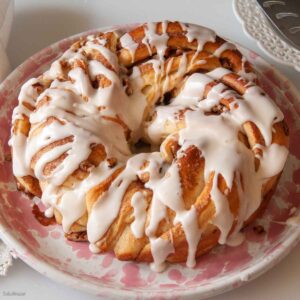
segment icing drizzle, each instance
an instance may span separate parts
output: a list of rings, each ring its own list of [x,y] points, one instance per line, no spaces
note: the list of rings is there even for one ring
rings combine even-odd
[[[221,67],[206,73],[196,73],[186,76],[183,86],[177,96],[172,98],[169,105],[159,105],[149,108],[146,95],[142,91],[144,82],[138,67],[134,67],[130,76],[126,75],[132,90],[131,95],[126,94],[121,78],[125,76],[119,66],[117,53],[110,50],[101,36],[89,36],[83,46],[76,50],[70,48],[41,77],[32,79],[23,85],[19,97],[19,104],[13,112],[13,121],[28,119],[31,126],[28,136],[21,133],[13,134],[10,141],[13,153],[13,171],[16,177],[31,175],[40,181],[43,192],[41,201],[48,207],[44,214],[50,218],[56,209],[61,215],[63,230],[68,233],[75,222],[87,213],[86,202],[87,193],[119,170],[123,168],[103,194],[96,200],[88,214],[87,233],[91,251],[99,252],[99,244],[118,215],[125,194],[130,184],[147,174],[148,178],[144,183],[144,187],[154,192],[149,206],[143,192],[137,191],[131,198],[133,221],[129,227],[137,240],[146,235],[149,239],[153,260],[152,268],[160,273],[164,268],[167,257],[176,251],[173,244],[172,230],[160,236],[156,234],[162,221],[169,220],[168,209],[175,213],[173,224],[182,226],[188,246],[187,266],[193,267],[199,242],[204,229],[199,226],[198,213],[196,205],[186,208],[183,199],[180,171],[177,159],[184,156],[189,147],[196,146],[205,162],[204,175],[205,183],[212,179],[210,197],[214,204],[215,212],[212,222],[220,231],[219,244],[236,245],[243,240],[239,232],[245,222],[258,208],[262,200],[262,190],[265,182],[282,171],[288,152],[287,148],[272,142],[273,125],[283,119],[283,114],[253,81],[242,96],[221,82],[231,71]],[[164,69],[165,56],[168,46],[168,22],[161,22],[162,34],[156,33],[157,23],[147,23],[144,27],[144,37],[141,42],[146,46],[150,56],[155,48],[156,54],[150,61],[157,77],[168,73],[172,65],[172,59]],[[96,166],[91,166],[88,175],[80,181],[74,181],[71,187],[64,184],[68,179],[90,155],[93,145],[103,145],[107,159],[114,158],[117,164],[110,166],[105,159]],[[197,41],[196,55],[201,51],[206,43],[216,41],[215,32],[201,26],[180,24],[189,42]],[[248,146],[237,138],[240,133],[247,135],[244,125],[248,122],[256,124],[265,143]],[[161,152],[133,154],[128,144],[144,136],[153,144],[160,145]],[[175,159],[170,163],[164,158],[165,150],[162,141],[173,137],[178,143],[180,148]],[[139,45],[126,33],[120,37],[120,45],[129,51],[133,61]],[[236,189],[240,200],[237,215],[233,214],[227,197]],[[183,54],[176,75],[182,79],[187,70],[187,56]],[[211,114],[212,108],[220,106],[222,99],[231,99],[229,107],[217,114]],[[226,50],[236,49],[232,43],[225,43],[212,54],[218,57]],[[88,59],[86,53],[98,52],[110,66],[97,59]],[[49,173],[45,172],[48,164],[63,157],[62,161]],[[91,83],[103,75],[107,84],[96,88]],[[155,118],[145,125],[144,112],[155,114]],[[168,92],[169,80],[167,75],[163,82],[162,93]],[[204,98],[206,85],[217,82],[210,90]],[[43,85],[45,90],[39,94],[35,88],[37,84]],[[225,190],[220,189],[220,182],[223,178],[227,186]],[[66,76],[64,68],[65,63],[72,66]],[[171,133],[166,130],[166,123],[174,125]],[[125,135],[124,128],[131,132],[131,140]],[[259,167],[255,170],[255,160],[259,160]],[[178,129],[178,122],[184,122],[184,126]],[[254,149],[260,149],[260,155],[254,154]],[[177,117],[183,111],[183,121]],[[253,79],[255,74],[251,73],[246,76]],[[247,74],[243,68],[239,75]],[[42,151],[37,159],[35,155]]]

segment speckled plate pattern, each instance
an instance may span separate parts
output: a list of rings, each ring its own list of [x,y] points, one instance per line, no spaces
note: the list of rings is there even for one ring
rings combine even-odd
[[[209,253],[199,259],[194,269],[189,269],[183,264],[170,265],[165,272],[158,274],[151,271],[148,265],[131,262],[122,262],[117,260],[112,253],[97,255],[90,253],[87,243],[76,243],[65,240],[61,227],[56,225],[44,227],[37,222],[32,213],[31,201],[23,194],[17,191],[12,172],[10,157],[10,150],[7,143],[10,136],[10,128],[12,110],[16,104],[19,91],[22,84],[31,77],[36,76],[48,68],[52,61],[56,59],[80,36],[88,34],[84,33],[63,40],[48,47],[31,57],[15,70],[0,86],[0,237],[15,251],[18,256],[33,268],[52,279],[76,288],[111,299],[116,299],[121,297],[133,299],[147,298],[158,299],[201,299],[227,291],[255,278],[273,266],[287,254],[296,244],[300,237],[300,227],[287,225],[285,221],[293,214],[297,213],[300,206],[299,198],[300,176],[300,109],[299,94],[287,79],[253,52],[240,47],[240,49],[259,72],[259,79],[262,87],[281,108],[290,127],[290,155],[275,195],[272,199],[263,217],[244,230],[246,239],[239,247],[219,246]],[[263,226],[264,230],[254,230],[259,225]]]

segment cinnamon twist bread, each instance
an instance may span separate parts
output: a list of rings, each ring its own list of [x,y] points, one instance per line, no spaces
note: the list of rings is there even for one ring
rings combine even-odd
[[[195,259],[218,244],[237,244],[241,239],[240,230],[262,211],[275,188],[288,155],[288,132],[282,112],[257,84],[256,76],[252,66],[233,44],[217,36],[213,31],[199,26],[168,21],[141,25],[128,32],[103,32],[83,38],[74,44],[39,77],[31,79],[23,85],[19,97],[19,103],[13,113],[11,145],[13,157],[13,171],[20,186],[25,192],[38,196],[46,207],[45,216],[54,218],[62,226],[67,238],[79,241],[89,241],[91,252],[113,251],[119,259],[152,262],[155,270],[162,271],[166,262],[186,262],[189,267],[195,266]]]

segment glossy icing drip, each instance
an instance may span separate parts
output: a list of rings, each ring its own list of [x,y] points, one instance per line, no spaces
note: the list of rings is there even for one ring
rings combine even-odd
[[[117,170],[124,168],[95,202],[88,215],[87,234],[91,251],[97,253],[107,232],[118,216],[124,196],[130,185],[146,174],[148,178],[144,183],[145,187],[154,193],[149,204],[141,191],[134,192],[131,200],[133,220],[130,226],[133,235],[138,239],[147,236],[149,240],[153,259],[152,269],[159,272],[163,270],[168,256],[175,252],[171,229],[161,237],[157,233],[162,221],[170,221],[169,209],[175,214],[172,226],[181,226],[188,245],[187,266],[194,267],[197,249],[203,229],[199,225],[197,207],[193,205],[187,209],[183,198],[181,177],[178,159],[184,157],[189,147],[196,146],[205,162],[204,173],[205,182],[211,181],[210,197],[214,204],[215,212],[212,222],[220,231],[219,244],[237,245],[243,241],[240,231],[245,220],[256,211],[262,200],[262,187],[266,180],[282,171],[288,152],[285,147],[272,143],[273,125],[283,119],[283,115],[277,106],[254,83],[249,85],[242,96],[219,81],[232,71],[221,67],[206,73],[193,73],[183,78],[187,71],[187,55],[183,54],[175,76],[185,81],[178,94],[170,100],[170,104],[150,107],[142,90],[144,86],[143,76],[135,65],[130,76],[123,74],[116,53],[108,49],[104,38],[89,35],[85,44],[77,50],[68,49],[41,77],[32,79],[23,85],[19,97],[19,104],[14,110],[13,121],[28,119],[31,126],[28,137],[21,133],[13,134],[10,141],[13,153],[13,173],[18,177],[29,175],[36,177],[42,184],[42,202],[48,207],[44,214],[50,218],[56,210],[61,214],[63,231],[69,232],[75,222],[87,213],[86,202],[87,193],[112,175]],[[165,65],[165,55],[168,48],[168,22],[161,22],[161,34],[157,34],[157,23],[144,24],[144,35],[142,42],[147,48],[150,55],[157,53],[146,62],[152,65],[157,86],[154,92],[154,100],[168,91],[172,59]],[[71,187],[64,184],[68,179],[90,155],[93,145],[103,145],[106,158],[96,166],[91,166],[87,175],[83,180],[73,182]],[[196,56],[207,42],[215,42],[216,36],[214,32],[201,26],[180,24],[188,42],[197,41]],[[265,143],[248,146],[237,138],[240,133],[246,135],[244,125],[249,121],[256,124]],[[154,145],[160,145],[161,152],[133,154],[129,144],[144,136]],[[163,140],[171,137],[174,132],[180,148],[171,164],[165,160]],[[120,37],[120,45],[130,51],[133,62],[139,45],[126,33]],[[232,212],[228,197],[235,188],[241,201],[236,216]],[[96,59],[87,59],[86,53],[91,51],[99,52],[111,67]],[[219,58],[223,51],[235,49],[234,45],[226,42],[213,53]],[[104,76],[109,84],[95,88],[92,83],[100,76]],[[63,157],[62,161],[47,175],[45,171],[48,164]],[[126,76],[132,91],[127,96],[121,80]],[[49,81],[49,85],[40,95],[34,86]],[[145,111],[156,116],[145,125]],[[57,145],[35,158],[37,153],[53,144]],[[229,107],[222,107],[221,100],[230,99]],[[66,62],[73,67],[65,74],[64,66]],[[110,167],[107,161],[113,157],[117,163]],[[259,168],[255,170],[255,159],[259,159]],[[205,87],[215,81],[208,93]],[[243,68],[239,75],[243,78],[246,73]],[[247,73],[247,78],[254,79],[254,74]],[[25,102],[36,109],[30,111]],[[211,113],[215,108],[222,110],[217,113]],[[171,134],[166,129],[166,124],[172,129]],[[130,140],[125,133],[126,129],[130,132]],[[260,154],[254,153],[254,149],[260,149]],[[226,189],[220,187],[223,179]]]
[[[140,192],[136,192],[133,196],[131,200],[131,204],[134,209],[134,220],[132,224],[131,225],[131,229],[133,233],[136,238],[140,238],[143,237],[144,233],[144,229],[146,221],[146,216],[147,202],[144,198],[144,195]]]

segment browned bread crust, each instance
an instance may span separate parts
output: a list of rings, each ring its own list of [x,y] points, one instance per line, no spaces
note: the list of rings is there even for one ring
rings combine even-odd
[[[144,44],[146,24],[136,27],[128,33],[137,45],[134,55],[126,48],[122,47],[119,36],[112,32],[97,34],[107,41],[105,47],[117,55],[119,65],[126,70],[127,74],[131,74],[133,67],[138,67],[143,83],[142,93],[146,96],[148,103],[144,113],[144,122],[150,122],[156,118],[152,108],[168,94],[175,96],[179,93],[187,75],[195,73],[206,73],[222,66],[230,71],[219,79],[211,82],[205,86],[204,98],[215,85],[221,82],[229,89],[234,90],[241,99],[249,87],[257,84],[256,80],[250,81],[237,73],[243,70],[247,75],[254,72],[253,66],[245,60],[238,49],[226,49],[217,56],[213,53],[227,41],[217,36],[214,42],[208,40],[198,52],[197,39],[189,40],[186,35],[186,30],[177,22],[168,22],[166,32],[168,36],[167,47],[164,55],[165,59],[158,77],[151,59],[158,52],[154,45],[150,47]],[[205,160],[197,146],[191,146],[185,150],[185,155],[178,156],[179,145],[178,138],[178,131],[186,126],[185,114],[188,109],[180,112],[176,122],[166,122],[163,146],[164,159],[169,162],[176,161],[179,171],[184,204],[187,211],[193,204],[198,214],[198,225],[203,232],[195,254],[198,258],[218,244],[220,230],[211,222],[216,212],[216,210],[210,195],[215,174],[211,173],[208,180],[204,179]],[[141,262],[152,262],[151,245],[147,236],[135,238],[130,226],[134,220],[133,209],[131,202],[132,196],[138,191],[143,192],[147,203],[147,219],[145,227],[149,224],[150,212],[153,191],[145,186],[149,179],[146,171],[130,183],[126,190],[118,215],[104,235],[97,243],[101,252],[113,251],[119,260],[135,260]],[[174,263],[187,261],[188,246],[182,225],[174,222],[175,212],[168,208],[167,217],[159,225],[156,236],[172,242],[175,251],[167,257],[167,261]],[[86,227],[89,214],[95,203],[124,169],[120,167],[104,180],[85,193],[86,211],[71,227],[65,238],[74,241],[87,241]],[[108,160],[112,167],[116,164],[115,159],[107,156],[104,145],[94,143],[90,148],[90,154],[62,184],[61,188],[70,188],[87,177],[93,168]],[[88,73],[88,61],[97,60],[113,72],[118,73],[104,55],[96,49],[84,52],[87,61],[77,60],[60,64],[63,71],[59,81],[69,81],[68,73],[75,68],[81,68]],[[253,155],[260,154],[261,149],[253,147],[257,144],[264,146],[265,140],[257,125],[247,120],[239,133],[239,140],[253,151]],[[54,115],[33,126],[27,116],[23,115],[13,123],[13,135],[20,133],[28,137],[30,131],[31,136],[39,135],[45,126],[49,126],[53,121],[64,122]],[[236,180],[229,192],[225,179],[219,174],[217,180],[218,189],[227,198],[231,212],[236,220],[239,212],[240,202]],[[263,201],[257,210],[244,222],[245,226],[261,215],[275,190],[280,176],[280,172],[266,181],[262,188]],[[45,184],[32,175],[15,178],[24,192],[40,197]],[[288,147],[288,132],[284,120],[273,125],[272,143]],[[56,147],[72,142],[74,137],[71,135],[46,146],[37,152],[33,157],[30,165],[33,170],[43,154]],[[50,176],[55,169],[64,161],[68,154],[64,153],[46,165],[43,171],[45,176]],[[41,75],[38,83],[33,86],[38,96],[51,85],[51,80]],[[212,110],[211,114],[221,114],[224,110],[229,109],[233,99],[224,97],[220,100],[220,104]],[[93,87],[99,89],[111,85],[110,80],[103,75],[90,80]],[[106,116],[107,120],[120,124],[129,143],[131,138],[131,130],[119,116],[114,118]],[[45,97],[34,107],[28,103],[22,102],[31,111],[38,111],[52,99]],[[87,44],[87,39],[82,39],[72,45],[72,49],[79,49]],[[57,223],[62,224],[62,214],[55,208],[54,216]],[[182,74],[178,75],[182,59],[186,59],[186,68]],[[163,26],[160,21],[156,26],[156,34],[163,35]],[[130,82],[123,81],[128,95],[132,92]],[[256,158],[255,163],[258,170],[260,161]],[[234,222],[230,232],[234,231],[237,222]]]

